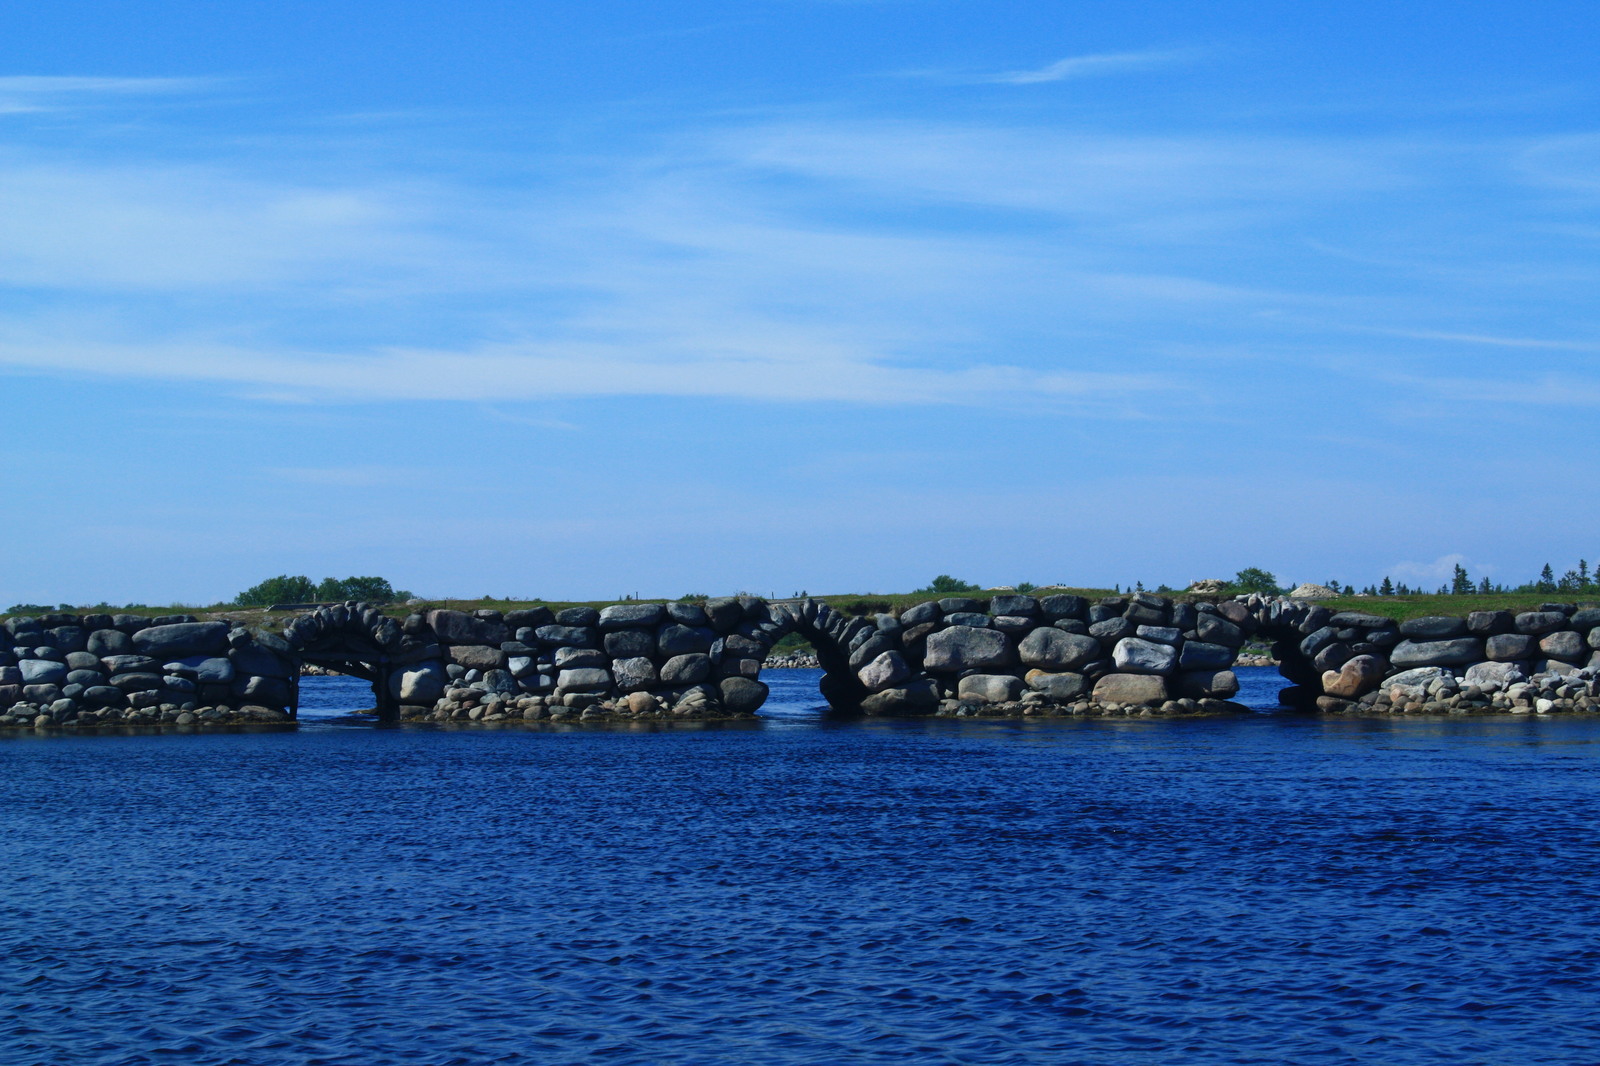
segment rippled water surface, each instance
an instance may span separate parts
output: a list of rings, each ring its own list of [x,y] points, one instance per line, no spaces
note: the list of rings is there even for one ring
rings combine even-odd
[[[6,880],[0,919],[0,1063],[754,1063],[816,1062],[1243,1063],[1593,1063],[1600,1060],[1596,825],[1600,825],[1600,723],[1589,719],[1325,720],[1273,715],[1205,721],[913,721],[830,725],[816,716],[815,673],[781,672],[766,721],[731,728],[380,728],[339,714],[363,706],[359,684],[307,680],[306,724],[300,731],[127,737],[17,737],[0,740],[0,808]]]

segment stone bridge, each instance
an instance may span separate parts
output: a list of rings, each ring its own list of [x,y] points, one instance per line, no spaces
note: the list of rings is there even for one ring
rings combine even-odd
[[[435,610],[397,620],[371,604],[326,605],[290,619],[280,633],[186,616],[56,614],[6,620],[0,637],[0,725],[49,727],[108,723],[283,721],[295,716],[301,667],[319,665],[369,680],[382,719],[468,720],[608,718],[716,719],[752,716],[766,699],[762,665],[776,642],[794,632],[810,641],[823,669],[820,692],[836,713],[881,716],[948,714],[1014,715],[1224,712],[1239,687],[1232,666],[1247,640],[1271,641],[1291,706],[1332,712],[1594,710],[1600,655],[1600,610],[1553,603],[1529,612],[1493,611],[1396,623],[1377,614],[1332,611],[1315,603],[1257,596],[1214,602],[1183,602],[1143,593],[1095,600],[1066,594],[943,598],[893,613],[856,618],[813,599],[775,603],[752,597],[503,612]]]

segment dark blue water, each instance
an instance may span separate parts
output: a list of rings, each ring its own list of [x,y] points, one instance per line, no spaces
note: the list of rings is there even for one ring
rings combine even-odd
[[[0,809],[6,880],[0,916],[1,1063],[809,1063],[1591,1063],[1598,1062],[1600,723],[1588,719],[1326,720],[1278,716],[1172,722],[922,720],[833,725],[815,718],[814,674],[782,674],[770,721],[737,727],[376,729],[335,718],[284,732],[0,740]]]

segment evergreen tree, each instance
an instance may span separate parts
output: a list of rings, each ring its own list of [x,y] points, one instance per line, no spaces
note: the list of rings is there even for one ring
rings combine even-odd
[[[1535,591],[1542,593],[1554,592],[1556,588],[1554,573],[1550,563],[1545,563],[1536,586]]]
[[[1378,589],[1378,594],[1382,596],[1391,596],[1395,594],[1395,589],[1390,577],[1386,575]]]
[[[1488,577],[1486,576],[1481,579],[1477,590],[1481,594],[1489,594],[1494,591],[1493,587]]]
[[[1454,568],[1454,573],[1450,593],[1456,595],[1470,594],[1473,590],[1473,584],[1466,569],[1458,562]]]

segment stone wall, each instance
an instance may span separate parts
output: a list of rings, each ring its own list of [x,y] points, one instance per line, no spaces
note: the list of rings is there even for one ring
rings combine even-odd
[[[435,611],[396,620],[369,603],[335,604],[292,618],[278,635],[219,619],[61,614],[7,620],[0,634],[0,726],[284,722],[303,663],[320,661],[373,680],[385,716],[436,721],[627,718],[708,719],[750,717],[767,698],[760,674],[776,641],[798,632],[813,645],[823,696],[839,711],[877,716],[1147,713],[1184,714],[1237,710],[1234,662],[1247,639],[1271,639],[1293,704],[1335,712],[1600,710],[1600,609],[1549,603],[1532,612],[1494,611],[1396,622],[1375,614],[1333,611],[1319,604],[1259,596],[1192,604],[1143,593],[1091,601],[1074,595],[940,598],[894,613],[854,618],[815,600],[771,604],[755,597],[720,598],[701,603],[622,603],[603,608]]]
[[[100,723],[285,722],[296,665],[285,642],[223,621],[202,622],[187,614],[153,618],[124,614],[63,614],[11,618],[0,626],[0,725],[52,726]]]
[[[1440,616],[1416,618],[1398,623],[1381,616],[1359,612],[1336,613],[1317,604],[1253,597],[1245,601],[1261,631],[1276,638],[1274,648],[1283,674],[1298,686],[1288,691],[1291,702],[1335,712],[1406,713],[1580,710],[1597,709],[1600,686],[1600,609],[1555,603],[1542,604],[1537,612],[1481,611],[1462,617]]]

